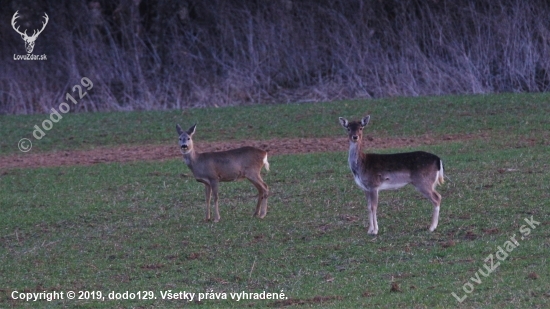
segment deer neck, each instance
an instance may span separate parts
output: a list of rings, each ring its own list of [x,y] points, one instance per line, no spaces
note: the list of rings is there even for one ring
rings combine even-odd
[[[362,162],[362,161],[361,141],[356,142],[350,142],[348,161],[351,170],[354,175],[358,175],[360,169],[359,168],[362,163]]]
[[[190,150],[190,151],[184,154],[183,155],[184,162],[185,162],[187,166],[192,167],[193,163],[194,162],[195,162],[198,155],[198,153],[193,149]]]

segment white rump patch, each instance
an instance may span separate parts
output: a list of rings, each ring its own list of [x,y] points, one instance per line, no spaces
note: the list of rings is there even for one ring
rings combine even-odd
[[[267,159],[267,154],[266,154],[263,160],[264,165],[266,170],[269,171],[269,163]]]

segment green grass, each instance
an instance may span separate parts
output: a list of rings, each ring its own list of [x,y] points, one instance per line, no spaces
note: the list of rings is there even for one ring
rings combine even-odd
[[[7,138],[0,140],[0,154],[20,154],[17,145],[20,138],[29,138],[33,144],[32,152],[77,149],[87,149],[102,146],[114,146],[122,144],[148,144],[175,143],[177,136],[175,129],[176,122],[186,128],[198,122],[197,133],[201,141],[284,138],[299,137],[322,137],[343,136],[338,121],[339,116],[358,119],[368,113],[372,115],[369,127],[369,134],[382,137],[417,136],[427,133],[436,135],[453,134],[465,134],[485,132],[496,134],[528,134],[533,127],[550,127],[550,94],[512,94],[428,97],[418,98],[394,98],[366,101],[345,101],[310,104],[299,104],[197,109],[157,112],[129,112],[66,114],[49,131],[43,130],[46,135],[39,140],[33,137],[34,125],[41,127],[41,122],[49,118],[49,114],[24,116],[0,116],[1,131]]]
[[[220,190],[220,212],[222,219],[218,224],[204,222],[203,186],[193,179],[181,160],[52,168],[0,170],[0,307],[45,308],[161,308],[280,307],[292,303],[301,308],[545,308],[550,305],[550,270],[548,266],[550,230],[548,201],[550,197],[550,156],[544,111],[548,111],[548,104],[535,108],[536,95],[505,95],[403,99],[378,101],[326,103],[319,106],[320,113],[314,113],[316,105],[267,106],[188,111],[200,119],[211,112],[218,126],[200,138],[215,140],[214,129],[231,139],[220,119],[231,122],[260,114],[267,118],[288,109],[288,115],[305,114],[299,122],[277,117],[263,123],[274,128],[253,138],[302,136],[286,126],[310,129],[304,135],[334,136],[344,134],[337,122],[337,116],[359,117],[361,104],[380,120],[372,123],[367,134],[391,136],[419,135],[429,131],[435,134],[452,134],[487,131],[492,138],[420,147],[443,157],[450,181],[437,189],[443,196],[440,224],[434,234],[427,231],[431,216],[431,204],[411,188],[381,192],[378,218],[380,230],[377,238],[366,234],[368,223],[364,196],[354,183],[346,163],[347,153],[329,153],[275,156],[270,158],[271,172],[263,174],[271,190],[268,215],[263,220],[252,218],[257,194],[249,182],[223,183]],[[156,123],[170,142],[176,112],[150,113],[90,114],[71,115],[90,125],[102,117],[118,119],[100,129],[121,130],[120,136],[137,129],[126,141],[138,144],[141,130],[131,123],[138,121]],[[68,300],[32,303],[10,299],[13,290],[26,292],[61,291],[101,291],[106,298],[111,293],[154,291],[157,300]],[[289,298],[286,303],[272,300],[204,300],[199,303],[161,299],[160,291],[173,291],[229,293],[241,291],[283,293]],[[514,233],[519,244],[494,272],[477,285],[471,281],[489,254],[495,254]],[[99,145],[93,130],[82,130],[82,139],[90,142],[86,145],[67,145],[76,148]],[[520,230],[530,216],[541,223],[522,240]],[[234,137],[244,136],[249,129],[244,125],[234,131]],[[475,290],[467,295],[461,287],[469,281]],[[460,305],[452,294],[469,296]],[[162,128],[162,114],[171,128]],[[468,111],[470,116],[456,116],[459,111]],[[392,283],[397,284],[399,291],[391,292]],[[410,149],[391,149],[383,152],[405,151]],[[141,140],[153,142],[154,136]],[[427,118],[431,114],[443,116]]]

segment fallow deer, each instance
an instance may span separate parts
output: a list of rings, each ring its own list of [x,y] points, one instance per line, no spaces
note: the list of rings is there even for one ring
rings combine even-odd
[[[348,131],[349,147],[349,153],[348,162],[356,184],[365,192],[369,216],[369,225],[368,234],[376,235],[378,233],[377,212],[379,190],[398,189],[408,184],[412,184],[420,193],[430,200],[434,207],[432,219],[429,231],[433,232],[438,224],[441,196],[435,189],[437,185],[444,184],[444,170],[442,161],[437,155],[421,151],[390,154],[375,154],[362,152],[362,137],[363,129],[368,123],[370,119],[370,114],[359,121],[349,121],[344,118],[340,117],[339,122]]]
[[[220,218],[218,204],[218,192],[219,182],[228,182],[246,178],[258,189],[258,200],[254,216],[261,218],[265,217],[267,213],[267,200],[269,192],[267,184],[262,179],[260,174],[262,167],[269,171],[269,164],[267,160],[267,152],[257,148],[251,147],[243,147],[225,151],[200,153],[195,149],[192,138],[196,129],[196,123],[184,132],[179,125],[175,125],[179,136],[179,145],[184,161],[192,172],[196,180],[205,185],[206,210],[206,221],[210,221],[210,201],[213,192],[214,202],[214,222],[218,222]]]

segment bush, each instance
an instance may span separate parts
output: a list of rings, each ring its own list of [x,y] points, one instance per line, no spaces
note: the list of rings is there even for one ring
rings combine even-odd
[[[45,112],[62,102],[67,92],[85,76],[94,81],[94,87],[77,106],[78,111],[161,109],[263,103],[272,103],[394,96],[409,96],[463,93],[518,92],[548,91],[550,85],[550,5],[547,1],[497,0],[474,1],[372,0],[359,1],[347,0],[202,1],[148,0],[91,1],[87,2],[64,0],[32,6],[20,1],[0,13],[3,21],[10,20],[17,9],[21,16],[16,22],[29,32],[40,27],[44,11],[49,15],[50,22],[37,40],[34,54],[47,54],[48,61],[14,61],[11,54],[25,54],[23,41],[7,22],[0,24],[0,35],[5,38],[0,50],[4,58],[0,75],[0,114]]]

